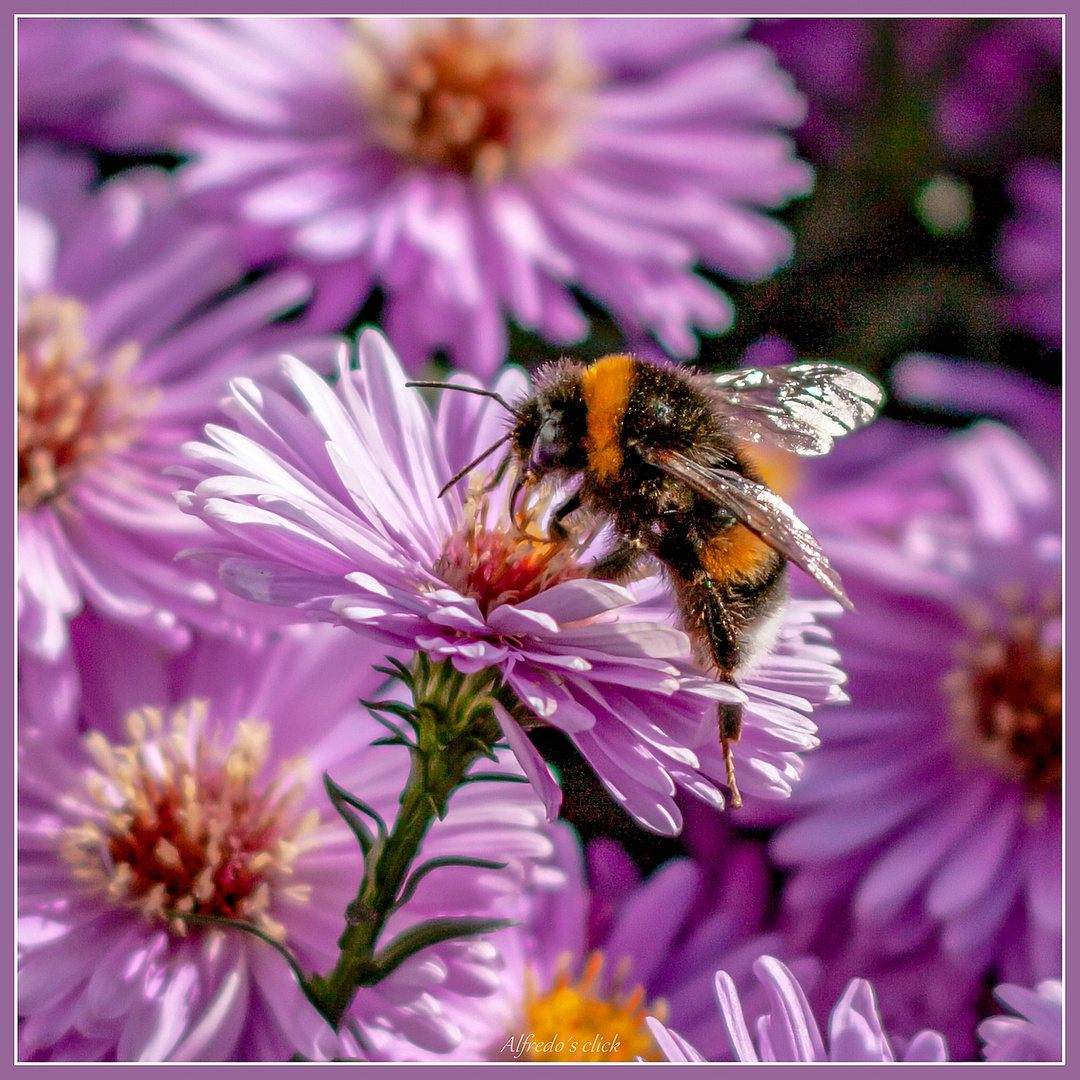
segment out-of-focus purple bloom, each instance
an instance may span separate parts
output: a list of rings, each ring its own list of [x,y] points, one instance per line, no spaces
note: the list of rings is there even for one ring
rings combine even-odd
[[[219,296],[242,275],[229,228],[201,224],[177,205],[173,183],[162,171],[145,169],[117,178],[91,193],[92,168],[84,159],[31,147],[20,156],[18,401],[19,501],[19,644],[43,661],[56,662],[66,647],[66,622],[86,604],[115,619],[136,625],[170,648],[185,644],[191,623],[221,631],[226,625],[216,588],[187,565],[174,563],[176,552],[206,536],[206,528],[178,511],[164,468],[181,459],[179,445],[213,417],[228,374],[272,370],[273,356],[257,357],[288,332],[269,323],[308,295],[309,283],[299,272],[276,273],[224,300]],[[327,344],[294,342],[314,361],[330,352]]]
[[[693,271],[699,263],[743,282],[764,279],[791,257],[792,235],[765,213],[810,190],[812,174],[781,130],[801,123],[805,102],[765,46],[742,39],[744,20],[257,19],[165,20],[146,25],[141,55],[150,70],[172,78],[216,116],[213,122],[184,128],[177,147],[194,159],[182,172],[188,190],[276,235],[293,256],[323,270],[314,316],[337,328],[355,312],[375,285],[388,295],[383,323],[412,371],[443,346],[458,365],[488,376],[506,357],[506,317],[554,342],[570,343],[583,338],[588,325],[569,289],[578,287],[605,306],[627,330],[652,332],[672,355],[689,358],[697,353],[695,330],[725,330],[734,316],[727,295]]]
[[[845,146],[856,108],[866,99],[870,81],[868,63],[873,43],[874,27],[872,20],[852,18],[794,18],[756,20],[750,36],[775,50],[781,64],[794,75],[797,85],[808,97],[807,119],[797,132],[799,143],[811,152],[815,160],[831,160]]]
[[[974,418],[983,417],[1000,420],[1015,431],[1035,449],[1048,467],[1057,474],[1061,473],[1062,398],[1060,392],[1025,375],[974,360],[956,360],[930,354],[910,354],[895,363],[890,373],[893,395],[909,404],[932,408],[956,415]],[[926,442],[925,434],[918,433],[907,443]],[[837,460],[846,465],[841,455]]]
[[[1023,982],[1058,974],[1061,960],[1061,492],[1054,474],[1018,436],[1000,425],[985,421],[960,434],[935,440],[860,476],[857,482],[799,506],[843,576],[858,612],[836,628],[854,706],[817,713],[823,740],[785,813],[797,819],[781,828],[770,849],[778,862],[795,868],[783,896],[801,947],[817,951],[840,905],[852,921],[852,940],[886,957],[908,954],[939,936],[945,955],[976,973],[994,967]]]
[[[827,1048],[800,982],[781,961],[764,954],[752,964],[755,973],[769,995],[771,1010],[757,1021],[757,1047],[748,1029],[736,984],[727,972],[719,969],[715,976],[715,992],[726,1033],[736,1059],[743,1062],[892,1062],[896,1060],[890,1041],[884,1030],[871,984],[864,979],[852,979],[833,1009],[829,1021],[829,1044]],[[692,1044],[651,1017],[648,1023],[668,1061],[685,1062],[708,1060]],[[942,1062],[948,1060],[948,1048],[940,1033],[924,1029],[905,1047],[903,1062]]]
[[[384,731],[354,700],[373,686],[370,663],[357,664],[357,638],[326,626],[295,627],[262,648],[199,637],[185,653],[167,660],[144,638],[88,612],[76,620],[79,660],[95,667],[81,703],[86,740],[51,737],[24,723],[19,729],[20,1057],[35,1060],[285,1060],[292,1057],[366,1056],[370,1045],[387,1036],[441,1054],[462,1038],[453,1010],[473,1010],[498,987],[501,957],[487,939],[453,941],[420,951],[375,987],[360,989],[339,1038],[308,1003],[284,959],[268,944],[240,930],[181,923],[171,911],[246,919],[293,951],[304,971],[327,971],[338,957],[335,944],[362,871],[360,851],[348,827],[329,807],[321,780],[324,770],[392,822],[410,763],[402,748],[369,746]],[[526,784],[476,783],[455,793],[445,818],[434,823],[422,843],[421,858],[496,854],[508,866],[498,871],[449,866],[431,873],[387,925],[390,936],[433,916],[460,914],[520,918],[519,897],[554,852],[541,808]],[[516,776],[512,754],[502,751],[498,767]],[[122,724],[120,709],[141,698],[144,703]]]
[[[941,142],[951,155],[962,157],[978,153],[1010,131],[1015,131],[1041,82],[1051,78],[1060,65],[1062,21],[1057,17],[972,20],[963,18],[904,20],[898,39],[898,56],[909,69],[928,78],[935,92],[934,125]]]
[[[704,678],[694,669],[687,636],[675,627],[668,593],[656,578],[629,589],[589,577],[582,547],[526,537],[508,518],[509,474],[489,494],[477,495],[476,477],[461,479],[440,498],[442,484],[507,432],[507,415],[494,401],[467,393],[443,392],[434,419],[382,336],[370,329],[359,338],[359,370],[351,370],[343,348],[334,390],[300,362],[286,357],[281,363],[298,404],[247,378],[235,381],[232,409],[241,430],[206,429],[211,442],[186,447],[199,464],[187,474],[199,483],[179,496],[183,507],[216,527],[222,542],[204,552],[226,587],[252,601],[349,626],[396,648],[424,651],[468,673],[491,667],[535,717],[566,732],[618,802],[647,829],[676,834],[682,821],[673,797],[679,787],[719,808],[725,803],[713,781],[724,776],[712,702],[749,699],[739,757],[747,794],[785,798],[802,765],[797,752],[817,745],[810,714],[815,703],[837,700],[844,676],[821,637],[813,605],[793,605],[776,651],[749,678],[744,693]],[[518,724],[506,713],[501,720],[508,739],[554,817],[562,795]],[[496,384],[504,400],[525,395],[522,373],[509,371]],[[541,493],[528,512],[542,530],[549,497]]]
[[[1008,187],[1016,213],[1002,228],[997,249],[997,266],[1002,277],[1015,293],[1007,302],[1008,321],[1054,347],[1060,347],[1062,326],[1062,173],[1060,164],[1042,159],[1030,159],[1018,164],[1009,178]]]
[[[171,127],[182,118],[189,121],[204,112],[194,100],[167,80],[156,78],[143,67],[127,61],[126,45],[132,33],[131,20],[115,18],[20,17],[17,22],[18,127],[22,136],[48,137],[91,145],[113,151],[155,151],[168,142]]]
[[[984,1042],[983,1057],[989,1061],[1059,1062],[1063,1060],[1063,1031],[1062,1022],[1063,988],[1061,980],[1047,980],[1040,983],[1032,990],[1014,984],[1001,984],[994,989],[995,996],[1019,1016],[994,1016],[982,1022],[978,1028],[978,1036]]]

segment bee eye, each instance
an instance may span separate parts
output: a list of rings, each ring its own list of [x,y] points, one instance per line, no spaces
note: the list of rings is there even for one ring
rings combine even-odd
[[[565,455],[566,443],[563,424],[561,415],[553,415],[546,418],[541,425],[532,445],[529,466],[535,471],[541,471],[558,465]]]

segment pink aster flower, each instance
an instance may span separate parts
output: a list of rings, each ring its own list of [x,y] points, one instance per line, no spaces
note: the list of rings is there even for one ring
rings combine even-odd
[[[487,939],[458,939],[417,952],[376,986],[360,989],[338,1037],[308,1002],[284,957],[268,942],[236,928],[186,922],[175,913],[242,919],[289,948],[305,974],[329,970],[362,869],[357,840],[328,804],[322,772],[392,821],[410,764],[404,749],[369,744],[384,731],[354,699],[373,687],[370,664],[357,665],[356,639],[325,625],[296,628],[262,648],[199,637],[186,653],[164,659],[146,638],[88,613],[82,659],[108,662],[81,702],[86,739],[58,739],[23,724],[19,744],[19,1046],[22,1060],[276,1060],[366,1056],[374,1043],[387,1036],[438,1054],[452,1049],[462,1035],[441,1002],[482,999],[499,985],[500,953]],[[434,916],[462,914],[516,918],[523,889],[542,871],[554,852],[541,807],[524,783],[469,783],[454,795],[445,818],[434,823],[423,841],[420,858],[498,855],[503,871],[446,865],[427,875],[387,925],[389,936]],[[519,777],[509,753],[500,752],[497,769]],[[120,708],[141,697],[144,703],[121,720]]]
[[[202,525],[178,511],[162,469],[179,458],[179,444],[217,414],[217,400],[230,373],[263,370],[272,359],[256,360],[258,348],[268,349],[286,331],[268,324],[308,296],[308,282],[296,272],[274,274],[224,300],[219,296],[242,275],[228,228],[200,224],[177,206],[173,183],[159,170],[140,170],[90,191],[92,169],[86,160],[33,147],[21,155],[19,181],[18,489],[19,644],[45,661],[56,661],[66,647],[66,622],[85,605],[143,629],[169,648],[185,644],[191,623],[221,631],[226,625],[215,587],[173,557],[206,534]],[[314,362],[330,351],[318,343],[299,344]]]
[[[700,264],[738,281],[762,280],[790,259],[792,235],[766,213],[809,191],[813,177],[782,130],[803,120],[804,102],[765,46],[742,39],[742,20],[634,20],[288,19],[155,20],[136,51],[152,71],[171,77],[214,115],[211,122],[186,126],[178,148],[194,160],[181,173],[187,190],[277,236],[291,255],[325,271],[316,300],[318,315],[337,328],[357,311],[375,285],[386,293],[385,326],[413,371],[442,346],[458,364],[489,375],[506,357],[505,318],[558,343],[582,339],[588,324],[569,290],[577,287],[607,308],[628,331],[649,331],[678,358],[697,354],[695,331],[720,332],[732,322],[732,304],[722,291],[694,271]]]
[[[983,1057],[989,1061],[1034,1061],[1059,1062],[1063,1060],[1063,986],[1061,980],[1047,980],[1038,984],[1034,990],[1012,984],[998,985],[994,991],[996,997],[1018,1016],[994,1016],[982,1022],[978,1028],[979,1038],[984,1042]]]
[[[240,431],[208,427],[209,443],[191,444],[193,490],[178,494],[182,507],[212,523],[222,540],[204,553],[227,588],[252,601],[353,627],[391,647],[427,653],[468,673],[491,667],[531,715],[529,722],[550,724],[565,731],[617,801],[646,828],[676,834],[682,821],[673,797],[679,787],[721,808],[724,801],[714,782],[724,776],[712,705],[718,699],[753,700],[742,745],[749,791],[786,795],[801,766],[796,753],[814,746],[812,703],[832,697],[843,677],[819,642],[811,609],[795,607],[783,635],[788,647],[762,663],[771,674],[758,692],[715,684],[694,669],[687,636],[674,627],[670,601],[657,580],[630,589],[588,577],[580,547],[525,537],[508,518],[509,475],[486,495],[478,494],[474,480],[461,479],[439,498],[444,483],[506,432],[507,413],[493,401],[467,393],[444,392],[434,419],[381,335],[369,329],[359,339],[359,370],[350,370],[344,349],[334,389],[296,359],[283,358],[282,370],[293,391],[288,398],[246,378],[234,382],[232,408]],[[522,730],[504,713],[503,731],[554,817],[562,795]],[[504,399],[525,394],[521,372],[509,371],[495,385]],[[528,512],[542,528],[546,494]]]
[[[1062,327],[1062,171],[1059,163],[1033,158],[1020,163],[1009,177],[1008,188],[1014,202],[1015,214],[1003,227],[999,238],[996,259],[999,272],[1014,293],[1008,300],[1007,317],[1011,324],[1034,335],[1051,347],[1060,348]]]
[[[852,979],[830,1014],[828,1048],[799,981],[783,963],[771,956],[763,955],[753,963],[754,972],[769,995],[771,1010],[757,1021],[757,1047],[748,1029],[736,984],[727,972],[719,969],[715,976],[715,992],[727,1037],[738,1062],[895,1062],[894,1050],[884,1030],[872,986],[864,979]],[[668,1061],[691,1062],[708,1060],[687,1040],[651,1017],[648,1024]],[[925,1029],[907,1044],[902,1057],[903,1062],[940,1062],[948,1060],[948,1050],[942,1035]]]
[[[723,870],[716,873],[685,858],[670,859],[644,879],[619,844],[604,838],[588,845],[585,860],[577,837],[568,829],[555,837],[565,882],[556,889],[531,890],[526,898],[528,913],[521,924],[494,935],[505,960],[498,990],[472,1009],[461,1044],[450,1059],[527,1062],[632,1061],[639,1057],[656,1060],[658,1048],[644,1021],[649,1013],[662,1014],[711,1053],[722,1055],[728,1049],[716,1021],[713,979],[718,962],[733,973],[751,1008],[766,1012],[769,1001],[752,978],[751,963],[763,951],[776,951],[780,939],[763,931],[770,890],[770,873],[762,844],[726,836]],[[814,980],[817,963],[802,957],[791,962],[804,979]]]
[[[945,957],[975,973],[994,969],[1019,982],[1058,975],[1061,963],[1061,489],[1055,473],[1013,432],[987,420],[960,434],[932,441],[866,472],[851,484],[802,507],[840,571],[859,612],[836,627],[854,705],[816,713],[823,740],[785,812],[796,819],[781,828],[770,849],[777,861],[793,869],[783,900],[803,946],[816,950],[829,925],[852,925],[851,937],[879,956],[901,957],[939,941]]]

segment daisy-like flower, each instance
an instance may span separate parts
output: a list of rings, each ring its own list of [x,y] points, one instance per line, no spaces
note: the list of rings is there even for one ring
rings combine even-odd
[[[182,507],[213,524],[223,540],[205,552],[225,586],[247,599],[353,627],[391,646],[450,661],[463,674],[491,668],[531,715],[528,722],[552,724],[567,734],[618,802],[644,827],[666,834],[678,833],[682,819],[673,797],[679,787],[721,808],[724,800],[713,781],[725,776],[715,728],[714,701],[752,698],[741,746],[748,793],[784,797],[800,768],[797,752],[815,746],[812,703],[834,697],[843,678],[832,652],[812,640],[820,631],[809,608],[795,606],[782,636],[786,647],[761,665],[770,675],[755,692],[715,683],[695,671],[686,635],[671,625],[671,605],[655,580],[636,591],[653,591],[652,603],[635,603],[635,592],[588,576],[579,547],[537,538],[543,506],[531,505],[531,533],[508,519],[509,475],[483,497],[467,478],[438,493],[457,472],[506,433],[507,414],[495,401],[464,392],[444,392],[434,419],[382,336],[370,329],[359,338],[359,370],[350,370],[344,348],[335,389],[297,360],[282,359],[294,401],[248,379],[236,380],[232,406],[240,431],[208,427],[209,443],[191,444],[193,490],[178,494]],[[554,817],[562,795],[518,724],[499,706],[504,734]],[[511,370],[496,385],[504,400],[525,393],[524,378]]]
[[[864,979],[853,979],[833,1008],[829,1023],[828,1048],[799,981],[781,961],[764,954],[752,964],[755,973],[769,995],[771,1010],[757,1021],[757,1047],[748,1029],[736,983],[724,969],[715,973],[715,993],[724,1027],[736,1060],[746,1062],[895,1062],[895,1052],[884,1030],[872,986]],[[697,1062],[709,1060],[683,1037],[650,1016],[647,1023],[668,1061]],[[948,1060],[948,1050],[942,1035],[925,1029],[908,1043],[900,1060],[907,1062],[940,1062]]]
[[[785,813],[797,819],[781,828],[771,847],[777,861],[794,869],[783,898],[802,947],[818,952],[830,925],[852,925],[852,938],[880,956],[904,956],[936,939],[948,957],[976,973],[993,969],[1026,984],[1061,972],[1061,492],[1058,478],[1015,433],[987,420],[960,434],[935,440],[863,474],[852,484],[800,506],[841,573],[859,613],[837,627],[854,706],[817,712],[824,747],[813,756]]]
[[[1020,162],[1008,179],[1008,189],[1015,205],[1015,214],[1003,227],[999,238],[996,257],[999,274],[1014,292],[1007,302],[1007,317],[1011,324],[1032,334],[1049,346],[1060,348],[1062,327],[1062,171],[1059,163],[1035,158]]]
[[[182,917],[240,919],[289,949],[306,975],[333,966],[346,909],[362,875],[361,853],[349,826],[332,811],[323,788],[322,771],[392,821],[410,764],[402,748],[369,745],[383,730],[354,700],[371,687],[370,663],[357,667],[354,636],[327,626],[298,627],[262,648],[200,637],[188,651],[163,663],[146,639],[89,614],[83,660],[111,661],[82,702],[84,723],[96,724],[84,740],[58,740],[24,724],[20,727],[19,879],[19,1045],[23,1060],[276,1060],[366,1056],[374,1043],[389,1036],[438,1054],[452,1049],[462,1035],[440,1002],[482,998],[498,987],[501,958],[487,938],[460,939],[420,950],[376,986],[360,989],[338,1037],[307,1000],[286,960],[269,942],[242,930]],[[462,914],[516,918],[521,893],[554,852],[541,808],[526,783],[465,784],[423,840],[422,859],[498,854],[503,870],[444,865],[427,875],[387,925],[390,936],[431,917]],[[136,671],[147,703],[120,721],[114,707],[136,696],[126,673]],[[497,769],[519,777],[510,754],[503,751]]]
[[[695,329],[717,333],[732,323],[732,304],[694,269],[699,263],[736,280],[762,280],[790,259],[792,235],[766,213],[809,191],[813,177],[782,130],[802,122],[804,102],[765,46],[742,39],[744,20],[258,19],[153,21],[133,50],[154,72],[171,77],[214,114],[213,122],[189,125],[179,134],[179,149],[193,160],[183,171],[185,187],[260,228],[275,229],[291,255],[324,269],[316,310],[336,328],[357,311],[374,285],[386,293],[384,324],[411,370],[443,346],[458,365],[488,376],[506,357],[505,317],[558,343],[582,339],[588,324],[569,290],[579,288],[608,309],[628,331],[649,331],[676,357],[696,355]]]
[[[1063,1060],[1063,1026],[1062,1022],[1063,988],[1061,980],[1047,980],[1038,984],[1034,990],[1012,984],[1001,984],[994,989],[995,996],[1018,1016],[994,1016],[979,1024],[978,1035],[984,1044],[983,1057],[989,1061],[1034,1061],[1059,1062]]]
[[[173,184],[163,172],[146,169],[113,180],[91,192],[92,168],[84,159],[32,147],[20,157],[19,184],[18,474],[19,644],[43,660],[56,662],[67,646],[66,622],[85,605],[142,629],[167,647],[182,647],[193,623],[220,631],[228,625],[219,609],[219,589],[173,557],[206,534],[203,526],[178,511],[162,469],[179,458],[179,445],[215,415],[227,376],[241,370],[272,370],[273,356],[256,359],[287,331],[268,324],[308,296],[308,282],[296,272],[271,275],[225,300],[221,297],[243,274],[229,229],[200,224],[177,206]],[[327,344],[295,342],[314,363],[330,355]]]
[[[727,1048],[717,1024],[712,985],[718,962],[732,972],[752,1009],[767,1012],[768,1000],[752,977],[751,964],[760,953],[778,949],[780,939],[763,931],[769,895],[770,873],[761,843],[737,840],[730,831],[723,846],[724,868],[716,874],[686,858],[671,859],[644,879],[618,843],[604,839],[589,844],[584,861],[578,839],[568,830],[555,838],[566,883],[556,890],[533,891],[528,895],[529,915],[521,924],[495,935],[505,959],[498,990],[463,1022],[464,1039],[452,1059],[539,1062],[659,1060],[659,1050],[645,1022],[649,1014],[661,1015],[693,1037],[710,1055],[723,1056]],[[817,962],[801,957],[792,964],[807,981],[815,978]]]

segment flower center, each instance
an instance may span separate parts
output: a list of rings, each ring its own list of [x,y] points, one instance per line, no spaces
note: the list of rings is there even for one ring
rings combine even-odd
[[[30,509],[63,493],[87,463],[102,453],[124,448],[136,434],[136,420],[152,402],[151,392],[124,382],[124,376],[137,359],[137,348],[132,342],[116,349],[110,357],[95,356],[88,346],[83,331],[85,308],[72,298],[44,294],[33,298],[20,321],[18,336],[18,503],[20,510]]]
[[[1060,789],[1062,770],[1062,670],[1060,597],[1048,597],[1034,610],[1024,604],[1022,596],[1007,593],[1003,598],[1007,619],[1003,630],[983,611],[969,614],[970,638],[959,648],[960,664],[945,678],[945,689],[962,743],[1010,779],[1023,785],[1031,803],[1038,804],[1045,793]]]
[[[528,20],[413,20],[410,41],[397,53],[378,39],[365,20],[357,19],[345,60],[352,78],[360,90],[380,142],[405,160],[450,170],[488,183],[525,171],[537,161],[565,158],[568,121],[577,96],[593,82],[576,50],[572,29],[565,23],[539,27]]]
[[[521,1041],[519,1060],[538,1061],[634,1061],[638,1055],[648,1060],[661,1060],[658,1050],[644,1020],[650,1014],[664,1019],[666,1008],[662,1001],[649,1008],[645,1006],[643,987],[639,986],[627,994],[623,993],[616,978],[614,987],[607,995],[599,991],[599,979],[605,959],[599,951],[590,955],[581,979],[576,981],[571,978],[568,957],[561,962],[553,985],[547,993],[538,994],[533,977],[528,977],[523,1019],[524,1037]]]
[[[270,783],[257,783],[268,756],[269,725],[248,721],[239,723],[232,745],[225,749],[205,734],[205,705],[194,703],[174,711],[166,727],[160,710],[146,707],[129,715],[127,724],[132,743],[114,747],[97,731],[88,736],[87,747],[96,764],[86,783],[101,812],[100,818],[63,831],[60,851],[86,886],[166,924],[181,935],[186,922],[172,913],[244,919],[280,940],[284,929],[268,915],[272,887],[288,874],[306,836],[319,824],[316,809],[300,817],[296,805],[304,789],[300,762],[284,763]],[[302,886],[287,890],[291,899],[307,899]]]
[[[561,581],[586,576],[588,569],[578,563],[581,548],[571,540],[543,539],[532,532],[543,507],[525,508],[520,526],[488,527],[484,523],[488,516],[486,497],[470,496],[465,505],[463,527],[450,538],[434,570],[450,586],[463,595],[473,597],[484,615],[500,605],[518,603],[538,594]]]

